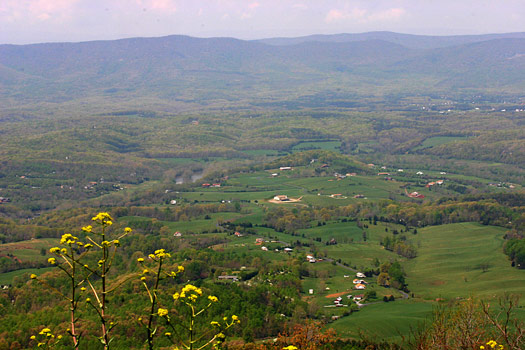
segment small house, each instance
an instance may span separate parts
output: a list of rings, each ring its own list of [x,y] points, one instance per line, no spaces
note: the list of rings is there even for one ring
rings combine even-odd
[[[217,277],[219,278],[217,279],[225,281],[238,282],[238,278],[237,276],[229,275],[222,275]]]

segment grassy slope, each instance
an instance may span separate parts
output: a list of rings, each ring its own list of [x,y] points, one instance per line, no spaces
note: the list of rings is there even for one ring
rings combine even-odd
[[[387,340],[397,341],[401,340],[400,334],[407,335],[412,328],[425,321],[432,311],[432,303],[417,303],[409,300],[407,301],[398,301],[367,306],[360,311],[349,316],[336,321],[329,326],[334,328],[340,336],[359,337],[361,330],[370,338],[376,341]]]
[[[521,294],[525,293],[525,272],[511,267],[508,260],[502,251],[504,229],[472,223],[460,223],[456,224],[428,227],[420,230],[418,236],[420,242],[419,256],[405,264],[410,289],[418,296],[431,299],[441,297],[446,298],[467,297],[471,294],[486,296],[491,296],[509,292]],[[488,272],[482,272],[481,264],[489,264]]]

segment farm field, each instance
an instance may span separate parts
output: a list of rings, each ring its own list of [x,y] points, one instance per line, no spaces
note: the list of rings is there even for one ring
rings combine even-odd
[[[36,262],[43,261],[47,260],[47,253],[50,248],[58,244],[58,239],[54,238],[46,238],[42,239],[36,239],[11,243],[0,244],[0,257],[3,256],[12,255],[16,259],[18,259],[23,262]],[[45,252],[45,254],[41,254],[41,252]]]
[[[24,276],[28,277],[26,279],[27,281],[29,279],[29,275],[34,273],[40,275],[46,272],[52,271],[56,268],[52,267],[45,267],[43,268],[34,268],[22,269],[14,271],[3,273],[0,274],[0,285],[8,285],[13,283],[13,280],[17,277]]]
[[[485,297],[502,294],[506,292],[525,295],[525,276],[522,271],[511,267],[509,260],[502,251],[504,229],[497,227],[485,226],[475,223],[460,223],[456,224],[426,227],[420,230],[416,238],[419,248],[419,255],[414,259],[406,262],[407,280],[413,293],[418,297],[427,299],[465,297],[472,295]]]
[[[349,316],[341,318],[329,325],[331,327],[335,329],[340,336],[359,338],[361,333],[364,332],[368,338],[378,341],[382,340],[395,342],[402,340],[401,335],[408,335],[412,329],[428,320],[435,304],[428,302],[416,302],[412,300],[396,300],[395,302],[381,303],[370,305],[357,312],[353,313]]]

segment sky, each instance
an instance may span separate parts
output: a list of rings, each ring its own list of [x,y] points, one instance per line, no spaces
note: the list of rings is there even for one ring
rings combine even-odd
[[[45,42],[73,42],[95,40],[107,40],[132,37],[154,37],[177,34],[199,37],[233,37],[241,39],[256,39],[274,37],[293,37],[316,34],[357,33],[372,31],[390,31],[404,33],[430,35],[448,35],[525,32],[525,0],[213,0],[0,0],[0,44],[21,44]]]

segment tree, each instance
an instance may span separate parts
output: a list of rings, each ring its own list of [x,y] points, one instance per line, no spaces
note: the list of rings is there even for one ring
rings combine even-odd
[[[385,286],[383,287],[388,287],[389,285],[389,281],[390,277],[387,272],[383,272],[378,275],[377,280],[378,285]]]

